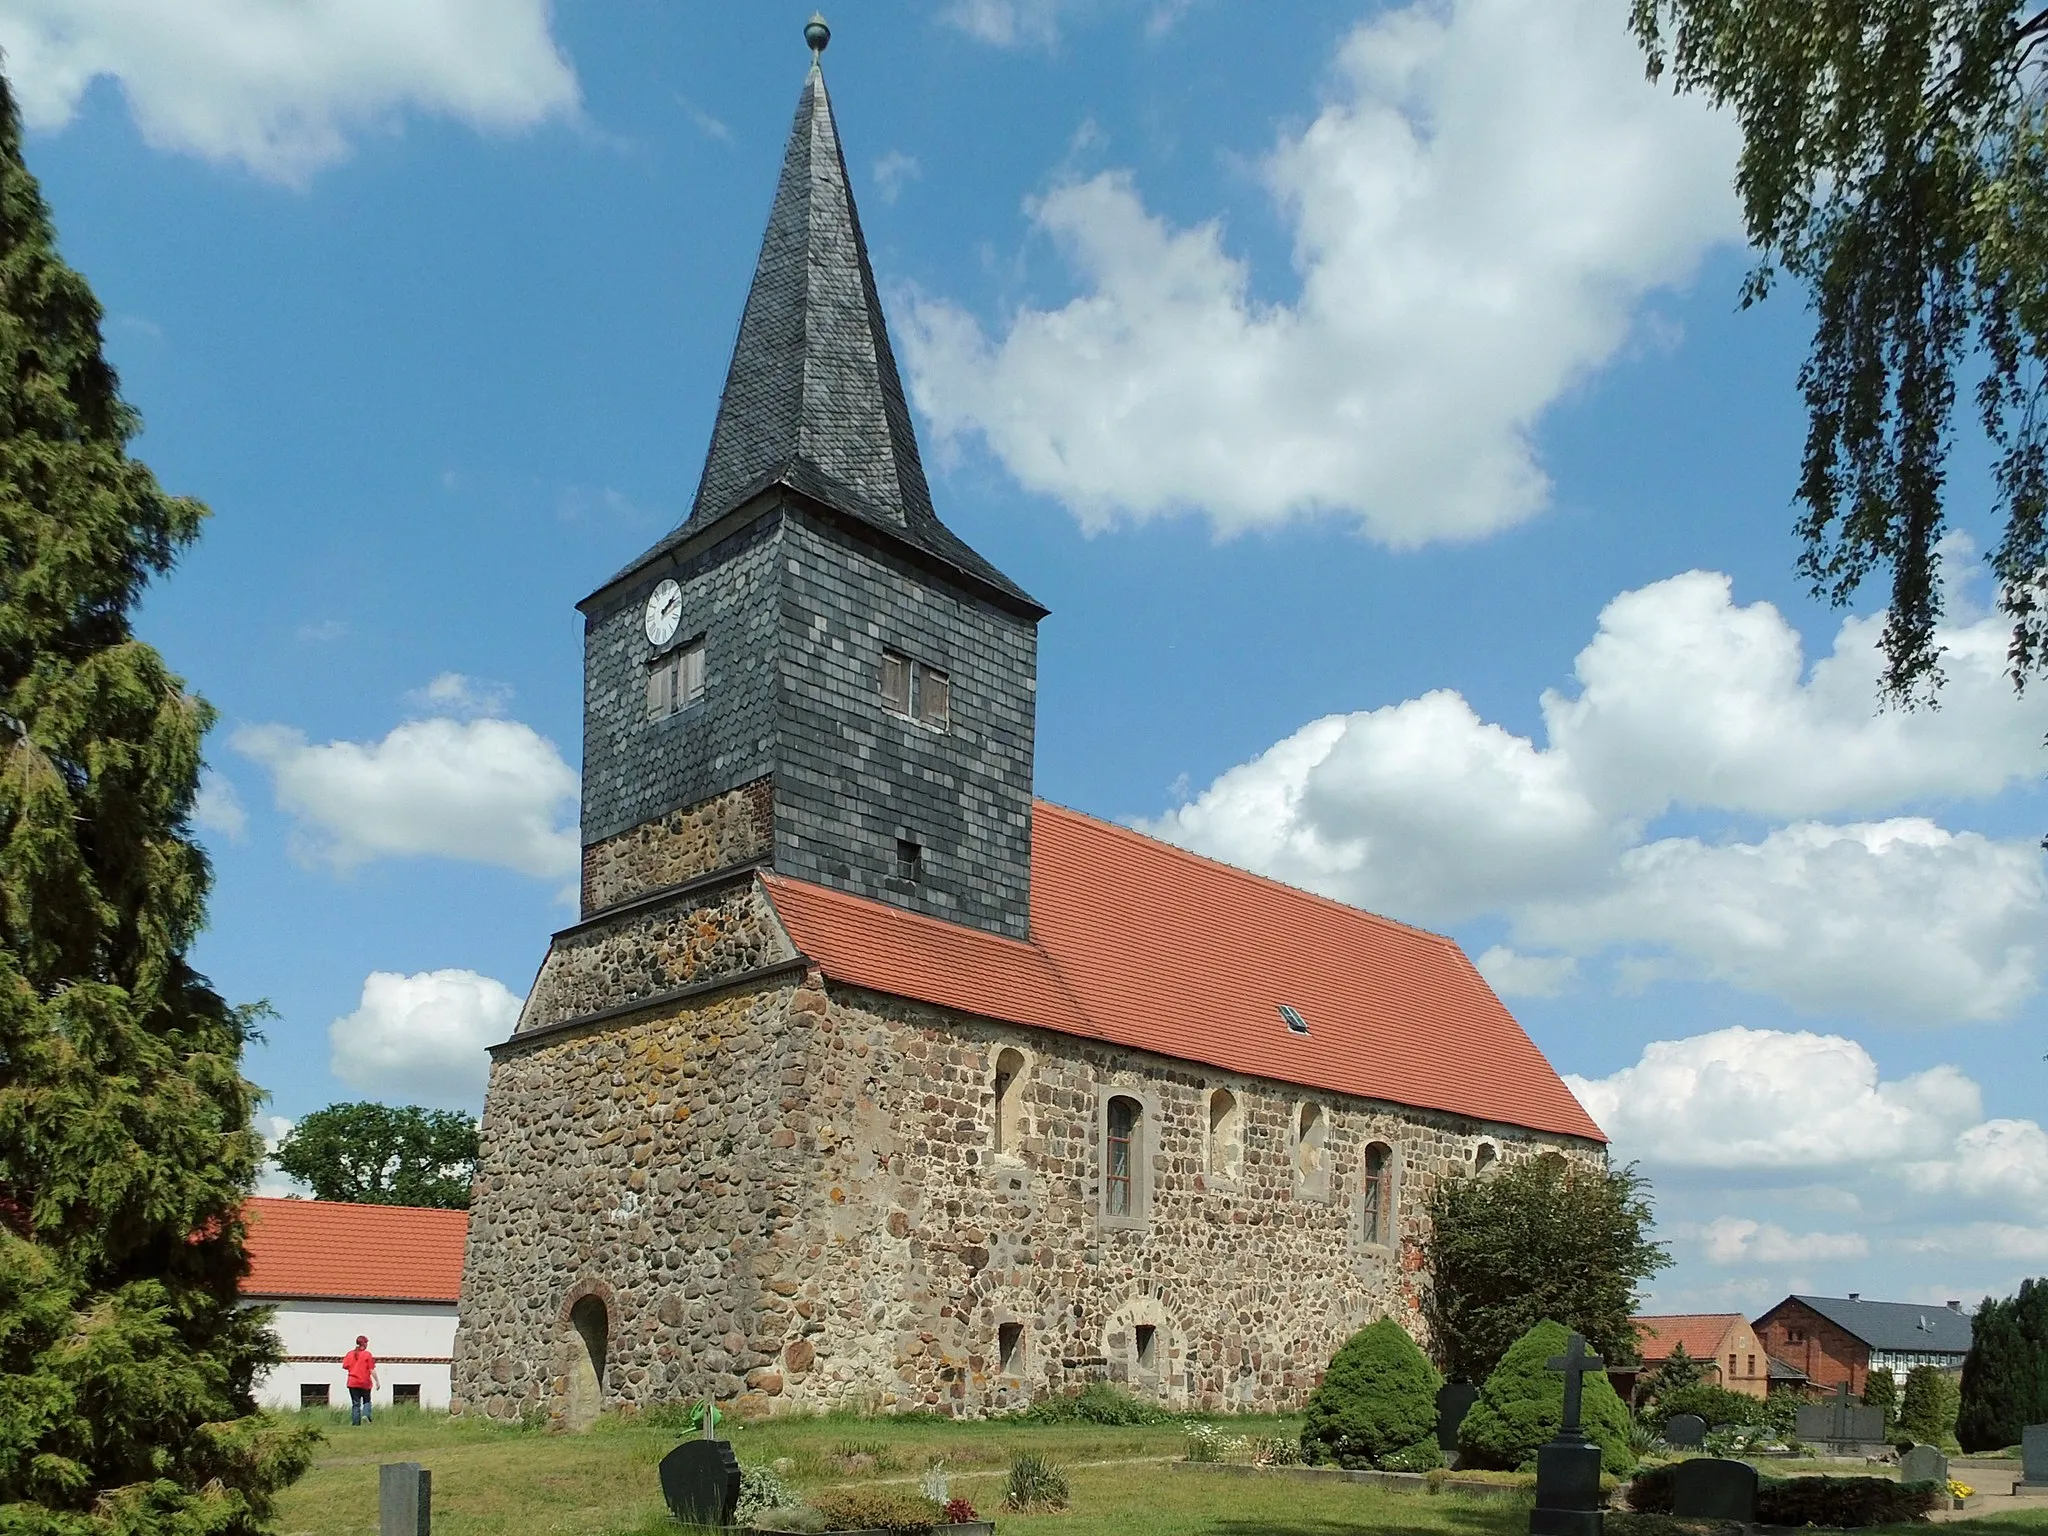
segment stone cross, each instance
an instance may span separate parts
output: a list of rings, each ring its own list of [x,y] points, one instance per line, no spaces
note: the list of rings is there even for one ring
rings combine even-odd
[[[717,1410],[713,1399],[708,1396],[702,1401],[701,1439],[712,1440],[719,1438],[716,1431]]]
[[[1565,1436],[1580,1432],[1583,1379],[1587,1373],[1603,1368],[1604,1360],[1587,1352],[1585,1339],[1575,1331],[1570,1336],[1566,1354],[1547,1360],[1547,1369],[1562,1373],[1564,1380],[1563,1417],[1559,1432]]]
[[[1851,1440],[1853,1431],[1850,1414],[1849,1383],[1845,1381],[1838,1383],[1833,1408],[1833,1430],[1832,1439],[1837,1442],[1847,1442]]]

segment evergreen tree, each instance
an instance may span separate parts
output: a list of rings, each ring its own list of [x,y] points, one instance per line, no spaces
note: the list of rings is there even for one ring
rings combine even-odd
[[[1586,1167],[1550,1152],[1487,1176],[1445,1180],[1432,1195],[1426,1257],[1432,1284],[1425,1300],[1439,1364],[1451,1380],[1482,1381],[1514,1342],[1545,1317],[1580,1333],[1611,1366],[1640,1359],[1635,1323],[1638,1283],[1672,1262],[1662,1246],[1647,1237],[1652,1217],[1646,1182],[1633,1168]]]
[[[1658,1403],[1671,1394],[1700,1384],[1704,1379],[1703,1368],[1689,1355],[1681,1341],[1675,1344],[1666,1360],[1652,1375],[1639,1393],[1645,1406]]]
[[[1908,1372],[1898,1414],[1899,1433],[1917,1443],[1953,1450],[1958,1449],[1955,1434],[1959,1404],[1958,1386],[1954,1375],[1938,1366],[1915,1366]]]
[[[260,1527],[274,1492],[306,1465],[308,1437],[253,1413],[251,1377],[276,1349],[263,1316],[236,1307],[245,1261],[239,1215],[261,1151],[249,1122],[257,1094],[238,1071],[251,1017],[218,997],[184,958],[203,921],[209,868],[187,831],[210,713],[130,630],[129,615],[145,586],[195,536],[203,508],[165,493],[125,448],[139,426],[102,354],[98,307],[83,279],[60,260],[47,210],[22,158],[20,119],[10,88],[0,79],[0,1065],[0,1527],[23,1536],[241,1536]]]
[[[1973,1343],[1962,1370],[1956,1437],[1965,1451],[1997,1450],[2018,1443],[2025,1425],[2048,1421],[2048,1280],[2024,1280],[2016,1298],[1984,1299],[1973,1318]]]
[[[1561,1374],[1548,1368],[1547,1362],[1567,1351],[1570,1332],[1557,1322],[1542,1321],[1513,1343],[1483,1384],[1478,1397],[1459,1427],[1460,1464],[1509,1470],[1533,1469],[1537,1449],[1557,1435],[1562,1425],[1564,1382]],[[1582,1379],[1581,1431],[1601,1448],[1603,1469],[1618,1476],[1630,1471],[1637,1459],[1630,1447],[1630,1416],[1603,1372],[1594,1370]]]
[[[461,1112],[365,1102],[331,1105],[307,1115],[292,1128],[274,1156],[281,1171],[311,1186],[319,1200],[468,1209],[478,1153],[478,1122]]]
[[[1441,1465],[1436,1398],[1442,1379],[1405,1329],[1388,1317],[1359,1330],[1339,1349],[1306,1406],[1301,1441],[1304,1458],[1311,1464],[1418,1471]]]
[[[1880,1407],[1883,1411],[1886,1434],[1890,1436],[1898,1425],[1898,1390],[1896,1378],[1889,1369],[1873,1369],[1868,1375],[1860,1399],[1864,1406]]]

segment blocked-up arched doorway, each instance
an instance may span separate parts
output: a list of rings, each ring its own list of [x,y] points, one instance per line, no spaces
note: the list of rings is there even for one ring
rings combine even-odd
[[[601,1297],[587,1294],[574,1304],[569,1313],[570,1332],[567,1404],[565,1412],[566,1427],[572,1430],[586,1429],[595,1421],[603,1405],[609,1330],[609,1310]]]

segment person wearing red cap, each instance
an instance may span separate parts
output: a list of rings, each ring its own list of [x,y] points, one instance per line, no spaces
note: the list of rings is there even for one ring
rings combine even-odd
[[[372,1421],[372,1390],[378,1384],[376,1359],[369,1349],[367,1336],[358,1335],[354,1348],[342,1357],[341,1363],[344,1370],[350,1397],[351,1425],[358,1425]]]

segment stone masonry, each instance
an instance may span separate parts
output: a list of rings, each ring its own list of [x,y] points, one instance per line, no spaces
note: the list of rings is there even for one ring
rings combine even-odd
[[[1177,1407],[1296,1408],[1343,1337],[1365,1321],[1391,1314],[1422,1337],[1420,1251],[1428,1192],[1446,1175],[1471,1170],[1483,1145],[1504,1165],[1549,1149],[1597,1163],[1598,1146],[1252,1078],[828,984],[798,960],[753,877],[570,932],[551,954],[514,1039],[495,1053],[454,1371],[462,1411],[566,1416],[581,1339],[569,1310],[593,1295],[608,1309],[601,1402],[616,1409],[711,1395],[758,1413],[846,1403],[980,1415],[1105,1378]],[[1103,1108],[1114,1093],[1142,1103],[1141,1217],[1111,1218],[1102,1210]],[[1397,1241],[1368,1247],[1360,1218],[1363,1155],[1375,1141],[1393,1150]],[[1006,1153],[993,1151],[995,1058],[1008,1050],[1022,1059]],[[1226,1149],[1209,1136],[1210,1094],[1234,1094],[1241,1139]],[[1298,1130],[1308,1103],[1325,1116],[1320,1169],[1305,1174]]]

